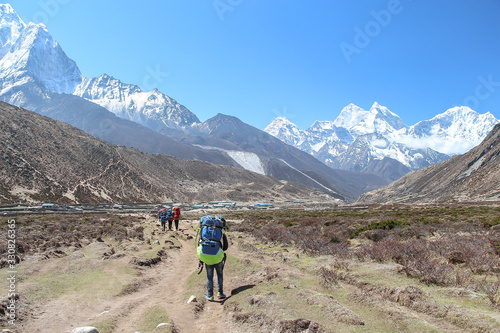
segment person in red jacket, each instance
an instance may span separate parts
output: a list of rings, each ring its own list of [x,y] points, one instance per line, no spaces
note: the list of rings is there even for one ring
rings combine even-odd
[[[175,224],[176,231],[180,230],[179,229],[179,219],[181,215],[180,208],[177,206],[176,205],[173,209],[173,216]]]

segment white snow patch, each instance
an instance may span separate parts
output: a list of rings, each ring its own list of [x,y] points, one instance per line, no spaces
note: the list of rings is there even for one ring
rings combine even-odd
[[[317,152],[326,145],[326,142],[322,141],[324,142],[319,142],[315,144],[312,144],[311,147],[313,151]]]
[[[262,162],[257,154],[249,152],[230,150],[223,149],[218,147],[198,145],[193,145],[203,149],[208,149],[222,151],[226,152],[229,156],[245,169],[254,172],[265,175],[265,171]]]
[[[238,151],[226,150],[226,153],[245,169],[251,171],[264,175],[265,175],[264,168],[260,159],[257,154],[249,152]]]
[[[459,179],[465,178],[469,176],[479,168],[483,162],[485,158],[485,156],[482,156],[476,161],[466,170],[458,176],[458,180]]]

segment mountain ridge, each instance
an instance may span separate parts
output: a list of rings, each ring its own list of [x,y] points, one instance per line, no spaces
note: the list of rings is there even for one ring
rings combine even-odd
[[[381,163],[386,158],[392,159],[392,169],[400,171],[388,176],[385,172],[377,174],[394,181],[410,171],[442,162],[450,157],[449,152],[465,151],[478,144],[498,121],[491,113],[480,114],[467,107],[457,107],[451,108],[429,120],[421,121],[411,126],[406,126],[397,114],[375,102],[369,110],[365,110],[352,103],[342,109],[338,117],[333,121],[315,121],[307,130],[302,130],[284,117],[278,117],[267,126],[265,131],[285,142],[311,154],[329,166],[347,170],[371,172],[366,166]],[[374,169],[384,169],[375,165]],[[355,150],[359,154],[352,154]]]
[[[331,197],[316,189],[308,188],[293,182],[280,181],[239,168],[218,165],[203,161],[185,160],[161,154],[148,154],[131,147],[117,146],[95,137],[67,124],[0,101],[0,135],[2,142],[0,149],[0,163],[2,171],[0,178],[0,201],[4,203],[49,201],[67,203],[144,202],[180,201],[190,203],[215,200],[247,201],[258,200],[288,200],[305,197],[332,202]]]
[[[481,143],[464,154],[454,156],[444,162],[411,172],[400,179],[383,188],[363,194],[356,202],[361,203],[415,203],[496,201],[500,200],[500,122],[490,132]]]
[[[374,176],[363,175],[335,171],[323,165],[318,161],[272,137],[260,130],[253,128],[249,130],[251,134],[250,140],[241,136],[240,132],[251,128],[236,118],[231,119],[232,127],[214,134],[210,122],[217,121],[217,116],[205,123],[200,123],[196,116],[174,100],[154,89],[149,92],[142,92],[138,86],[124,83],[106,74],[94,79],[87,79],[77,72],[81,81],[70,94],[52,91],[47,83],[53,71],[42,74],[38,72],[30,73],[30,67],[23,63],[19,72],[24,78],[4,76],[1,81],[4,88],[0,96],[5,101],[62,120],[110,142],[134,147],[150,153],[165,153],[187,159],[200,159],[221,164],[238,166],[272,175],[282,180],[298,181],[307,186],[315,186],[330,193],[337,198],[346,201],[352,201],[366,190],[384,186],[386,182]],[[54,74],[56,79],[63,72],[75,68],[58,46],[46,35],[50,49],[47,53],[44,47],[29,44],[28,40],[35,40],[25,36],[24,48],[29,56],[35,54],[46,55],[49,59],[40,62],[53,63],[55,59],[66,58],[58,68],[61,72]],[[162,134],[158,135],[147,131],[141,125]],[[43,26],[38,26],[39,30],[48,33]],[[276,152],[279,156],[270,156],[268,152]],[[352,176],[352,180],[347,181],[342,178]],[[223,117],[219,120],[228,121],[228,117]],[[110,117],[111,112],[116,118]],[[302,162],[309,159],[310,163]],[[22,31],[27,34],[29,30]],[[342,183],[345,188],[337,183]]]

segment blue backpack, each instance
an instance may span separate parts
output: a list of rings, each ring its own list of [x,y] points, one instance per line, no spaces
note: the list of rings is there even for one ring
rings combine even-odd
[[[219,264],[223,259],[224,255],[223,246],[223,225],[221,221],[211,216],[205,216],[200,221],[200,226],[198,244],[197,252],[199,260],[209,265]]]
[[[164,222],[167,220],[167,213],[166,209],[162,209],[158,211],[158,215],[159,215],[161,221]]]

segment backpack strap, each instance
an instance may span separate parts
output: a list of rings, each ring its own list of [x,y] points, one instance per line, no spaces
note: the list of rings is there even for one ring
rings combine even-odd
[[[197,273],[198,275],[201,274],[201,273],[203,270],[204,265],[202,261],[200,259],[198,267],[200,269],[198,273]],[[225,258],[224,259],[225,261]]]

